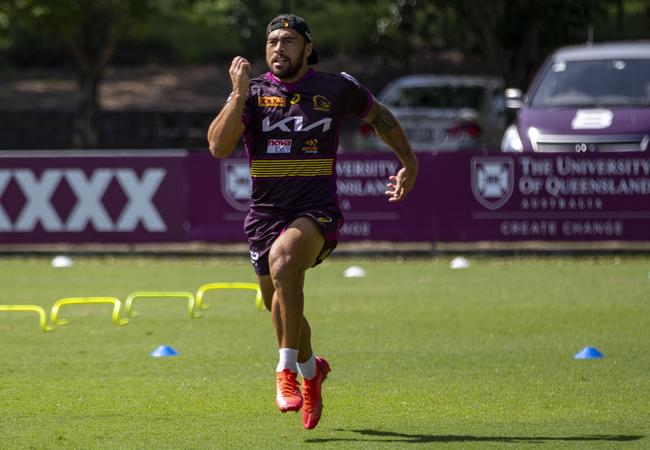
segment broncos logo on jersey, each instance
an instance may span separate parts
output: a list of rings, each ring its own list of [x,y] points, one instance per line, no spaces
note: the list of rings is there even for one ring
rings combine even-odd
[[[331,103],[327,98],[321,95],[315,95],[313,98],[313,109],[319,111],[325,112],[329,112],[331,109],[332,104]]]

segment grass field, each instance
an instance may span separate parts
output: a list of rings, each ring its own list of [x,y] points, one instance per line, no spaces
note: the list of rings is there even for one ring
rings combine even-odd
[[[188,319],[185,303],[161,300],[136,303],[141,315],[122,328],[111,324],[109,305],[69,306],[61,311],[71,324],[43,334],[38,327],[35,313],[0,313],[0,448],[142,448],[443,448],[447,449],[536,448],[553,449],[650,448],[650,257],[604,257],[574,258],[473,258],[470,269],[450,270],[449,259],[331,259],[308,274],[306,312],[312,324],[315,350],[328,358],[334,370],[324,386],[325,408],[323,419],[316,430],[303,431],[299,414],[279,414],[274,405],[274,373],[277,351],[268,313],[255,310],[252,291],[211,292],[206,298],[211,307],[201,319]],[[0,304],[38,304],[48,309],[59,297],[109,295],[123,299],[134,290],[195,291],[203,283],[223,281],[255,281],[249,263],[242,259],[154,259],[134,258],[79,258],[71,269],[53,269],[46,258],[0,258]],[[573,355],[585,346],[595,346],[606,355],[600,360],[573,360]],[[169,358],[151,358],[148,354],[161,343],[174,347],[180,355]],[[354,263],[368,270],[366,278],[343,278],[342,271]]]

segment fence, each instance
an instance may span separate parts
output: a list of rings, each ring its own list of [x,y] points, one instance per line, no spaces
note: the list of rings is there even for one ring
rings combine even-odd
[[[340,154],[336,165],[340,203],[346,220],[341,237],[342,241],[373,240],[403,242],[534,241],[650,241],[650,158],[635,153],[599,154],[508,155],[487,153],[420,154],[420,174],[415,188],[405,203],[388,203],[384,196],[386,180],[400,166],[391,153]],[[222,243],[245,241],[242,226],[250,194],[250,181],[247,160],[242,158],[215,160],[205,151],[14,152],[0,153],[0,243],[122,243],[202,241]]]

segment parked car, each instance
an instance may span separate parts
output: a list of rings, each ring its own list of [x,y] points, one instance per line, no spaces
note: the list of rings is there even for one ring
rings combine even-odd
[[[505,130],[500,149],[505,152],[539,152],[546,153],[569,152],[599,152],[646,151],[650,140],[650,41],[609,43],[567,47],[555,51],[546,61],[534,79],[525,97],[517,90],[506,90],[506,104],[519,110],[513,123]]]
[[[415,151],[453,151],[486,148],[498,148],[502,134],[506,124],[503,85],[502,80],[488,77],[428,75],[407,75],[389,83],[377,98],[388,107],[402,125],[412,146]],[[372,133],[370,128],[366,127],[366,133],[373,147],[384,149],[388,148]]]

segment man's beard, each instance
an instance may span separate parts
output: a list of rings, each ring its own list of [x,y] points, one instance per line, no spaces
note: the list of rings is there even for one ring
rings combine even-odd
[[[305,49],[303,46],[302,51],[295,62],[288,59],[288,64],[284,68],[279,70],[274,68],[272,63],[268,65],[271,71],[277,78],[282,79],[287,79],[291,78],[297,74],[302,67],[304,59]]]

